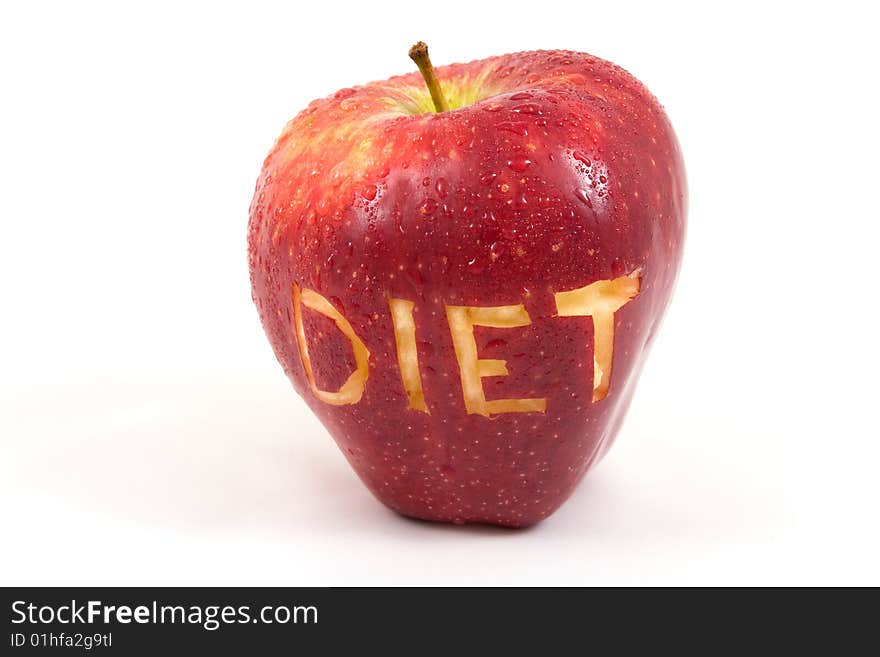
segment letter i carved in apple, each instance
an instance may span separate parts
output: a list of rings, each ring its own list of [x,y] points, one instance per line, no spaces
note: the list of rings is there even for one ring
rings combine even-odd
[[[420,71],[349,89],[315,102],[289,122],[264,162],[251,207],[248,240],[253,297],[272,347],[292,384],[327,428],[358,475],[379,500],[402,515],[437,521],[489,523],[517,527],[532,525],[555,511],[612,443],[629,405],[640,369],[671,296],[682,255],[686,218],[686,186],[682,155],[672,128],[658,101],[631,75],[605,60],[570,50],[525,52],[433,69],[422,42],[409,52]]]

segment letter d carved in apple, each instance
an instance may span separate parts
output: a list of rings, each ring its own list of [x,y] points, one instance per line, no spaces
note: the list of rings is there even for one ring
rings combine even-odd
[[[265,161],[251,205],[248,244],[253,296],[270,342],[291,383],[325,425],[358,475],[379,500],[402,514],[427,520],[529,526],[553,513],[610,446],[627,410],[638,374],[671,295],[681,259],[686,219],[686,185],[682,157],[673,130],[660,105],[641,83],[615,65],[587,54],[565,51],[524,52],[433,69],[421,42],[410,53],[421,71],[341,91],[310,106],[289,122]]]

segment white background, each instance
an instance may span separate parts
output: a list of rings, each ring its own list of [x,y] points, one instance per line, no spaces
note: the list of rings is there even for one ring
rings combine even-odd
[[[250,584],[254,585],[459,584],[880,584],[877,286],[878,200],[878,48],[869,3],[736,3],[723,10],[710,3],[524,2],[297,3],[274,4],[112,3],[4,3],[0,16],[0,283],[3,303],[0,324],[0,584]],[[645,82],[665,106],[679,134],[688,168],[691,206],[686,257],[676,296],[615,449],[556,514],[528,532],[439,526],[400,519],[373,500],[281,373],[252,307],[245,253],[247,210],[263,157],[286,121],[316,96],[413,69],[405,51],[416,39],[426,39],[437,64],[535,48],[578,48],[617,62]]]

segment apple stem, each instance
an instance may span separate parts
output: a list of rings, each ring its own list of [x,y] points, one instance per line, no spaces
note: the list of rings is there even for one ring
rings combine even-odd
[[[429,57],[427,45],[424,42],[420,41],[412,46],[409,51],[409,56],[416,64],[424,79],[430,93],[436,112],[443,112],[449,109],[448,103],[443,95],[439,82],[435,74],[434,69]]]

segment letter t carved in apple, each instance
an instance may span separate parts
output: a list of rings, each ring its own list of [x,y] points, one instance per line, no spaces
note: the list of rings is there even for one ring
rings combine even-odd
[[[248,249],[253,296],[270,342],[291,383],[325,425],[358,475],[379,500],[404,515],[436,521],[490,523],[515,527],[532,525],[556,510],[609,447],[622,422],[651,341],[671,296],[681,260],[686,220],[686,186],[682,156],[671,125],[655,98],[634,78],[615,65],[584,53],[565,51],[524,52],[433,69],[421,42],[410,53],[421,71],[342,91],[312,104],[288,123],[264,162],[250,210]]]

